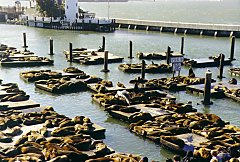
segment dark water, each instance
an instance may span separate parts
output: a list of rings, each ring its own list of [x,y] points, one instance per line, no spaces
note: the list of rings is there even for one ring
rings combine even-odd
[[[103,33],[52,30],[33,28],[22,26],[0,24],[0,39],[2,43],[20,48],[23,45],[22,36],[23,31],[27,33],[27,43],[30,50],[41,56],[48,56],[49,48],[49,38],[52,37],[54,41],[54,50],[55,54],[53,58],[55,62],[54,67],[13,68],[7,68],[1,67],[0,76],[5,82],[15,82],[30,95],[32,99],[44,105],[51,105],[60,113],[66,114],[71,117],[78,115],[84,115],[89,117],[94,121],[107,129],[105,142],[117,151],[135,153],[150,157],[152,159],[163,161],[168,157],[173,156],[170,152],[151,142],[143,139],[129,132],[126,124],[112,118],[97,105],[91,102],[91,92],[84,92],[61,95],[51,95],[34,88],[34,84],[26,83],[19,78],[20,71],[46,69],[60,70],[71,65],[66,61],[62,51],[68,48],[69,41],[73,43],[73,47],[79,47],[96,48],[101,44],[101,40]],[[165,51],[169,44],[174,51],[179,51],[180,45],[180,39],[182,35],[178,35],[149,32],[132,32],[124,30],[113,33],[105,33],[106,41],[106,47],[110,52],[125,58],[124,62],[130,62],[127,58],[128,54],[128,48],[129,40],[132,40],[134,44],[134,53],[138,51]],[[222,38],[191,36],[185,36],[185,50],[186,56],[193,58],[198,58],[210,56],[214,54],[224,53],[228,57],[230,49],[230,38]],[[179,102],[193,101],[193,105],[201,112],[214,113],[235,125],[240,126],[239,117],[240,113],[239,108],[239,104],[228,99],[220,99],[222,100],[213,99],[214,104],[209,107],[205,107],[202,105],[196,105],[204,98],[182,92],[174,93]],[[109,64],[110,73],[105,74],[99,71],[104,68],[102,65],[88,66],[73,63],[72,65],[77,67],[83,70],[87,73],[101,77],[107,80],[111,80],[114,84],[118,81],[122,82],[127,85],[129,80],[139,76],[136,74],[125,74],[117,69],[118,64]],[[240,66],[238,58],[240,57],[239,38],[236,41],[236,52],[235,57],[238,59],[234,62],[234,66]],[[147,78],[171,77],[171,74],[146,74]],[[198,76],[204,76],[206,69],[193,69]],[[231,77],[227,71],[228,67],[224,67],[224,71],[225,81]],[[213,73],[213,78],[217,78],[218,68],[209,68]],[[187,74],[188,70],[183,68],[181,74]],[[140,62],[136,57],[131,62]],[[159,61],[154,62],[159,63]]]

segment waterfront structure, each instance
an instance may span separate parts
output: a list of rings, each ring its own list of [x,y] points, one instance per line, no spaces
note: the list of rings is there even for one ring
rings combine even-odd
[[[234,36],[238,38],[240,37],[240,25],[219,24],[196,23],[178,22],[158,21],[141,20],[131,19],[123,19],[117,18],[116,21],[116,27],[120,28],[124,28],[136,30],[156,31],[163,32],[168,32],[186,34],[206,35],[211,36],[227,37]]]
[[[111,32],[115,31],[115,24],[114,26],[115,21],[110,19],[105,19],[95,18],[95,13],[83,12],[79,12],[78,0],[65,0],[65,16],[63,17],[44,17],[36,16],[36,14],[32,15],[30,14],[22,15],[20,19],[23,23],[24,21],[27,26],[35,27],[52,29],[75,30],[92,31],[107,32]]]

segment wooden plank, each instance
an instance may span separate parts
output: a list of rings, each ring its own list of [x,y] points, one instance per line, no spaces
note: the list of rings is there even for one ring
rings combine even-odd
[[[166,52],[139,52],[138,51],[137,56],[139,59],[154,60],[165,60],[166,58]],[[184,56],[184,55],[178,52],[172,52],[171,55],[171,57],[180,57]]]
[[[35,87],[48,92],[53,93],[70,93],[82,91],[86,90],[87,86],[83,81],[76,79],[72,79],[68,81],[67,80],[64,84],[68,84],[63,87],[60,86],[64,85],[62,84],[57,87],[50,87],[46,84],[42,84],[37,82],[35,82]]]
[[[220,59],[219,61],[215,61],[212,59],[206,58],[203,58],[199,59],[191,59],[184,61],[184,65],[187,66],[198,68],[207,67],[218,67],[220,63]],[[232,60],[228,59],[224,60],[224,65],[231,65]]]
[[[172,72],[172,66],[161,66],[164,65],[166,64],[154,65],[156,64],[152,65],[154,64],[150,64],[145,66],[145,73],[168,73]],[[142,65],[140,64],[120,64],[118,67],[118,69],[124,72],[129,73],[141,73],[142,67]]]
[[[53,60],[49,60],[51,61],[10,61],[2,62],[1,60],[0,64],[1,62],[1,66],[8,67],[15,67],[30,66],[40,66],[49,65],[53,65]]]
[[[230,90],[235,90],[240,88],[240,85],[236,85],[225,82],[218,82],[216,83],[212,83],[211,86],[211,93],[212,97],[221,98],[225,97],[224,91],[218,91],[214,90],[214,86],[215,87],[219,86],[221,88],[225,87]],[[186,87],[187,91],[200,93],[204,93],[204,87],[205,85],[203,84],[199,84],[201,85],[194,85],[188,86]]]
[[[31,108],[35,107],[39,107],[40,105],[40,104],[35,102],[31,100],[27,100],[25,101],[11,102],[12,101],[0,102],[1,105],[7,105],[9,110],[13,109],[16,110]]]

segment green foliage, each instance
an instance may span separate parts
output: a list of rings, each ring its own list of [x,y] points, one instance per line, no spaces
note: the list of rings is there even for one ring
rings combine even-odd
[[[65,13],[64,6],[62,5],[58,5],[55,0],[38,0],[36,1],[37,3],[36,8],[39,13],[43,15],[41,16],[50,17],[63,17]]]

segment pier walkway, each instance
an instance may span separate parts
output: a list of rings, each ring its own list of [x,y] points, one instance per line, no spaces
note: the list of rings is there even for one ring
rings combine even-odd
[[[123,28],[137,30],[155,31],[166,32],[178,33],[187,34],[206,35],[210,36],[227,37],[234,36],[238,38],[240,38],[240,24],[238,25],[224,24],[217,24],[197,23],[177,22],[157,21],[140,20],[132,19],[125,19],[115,18],[115,24],[117,28]]]

